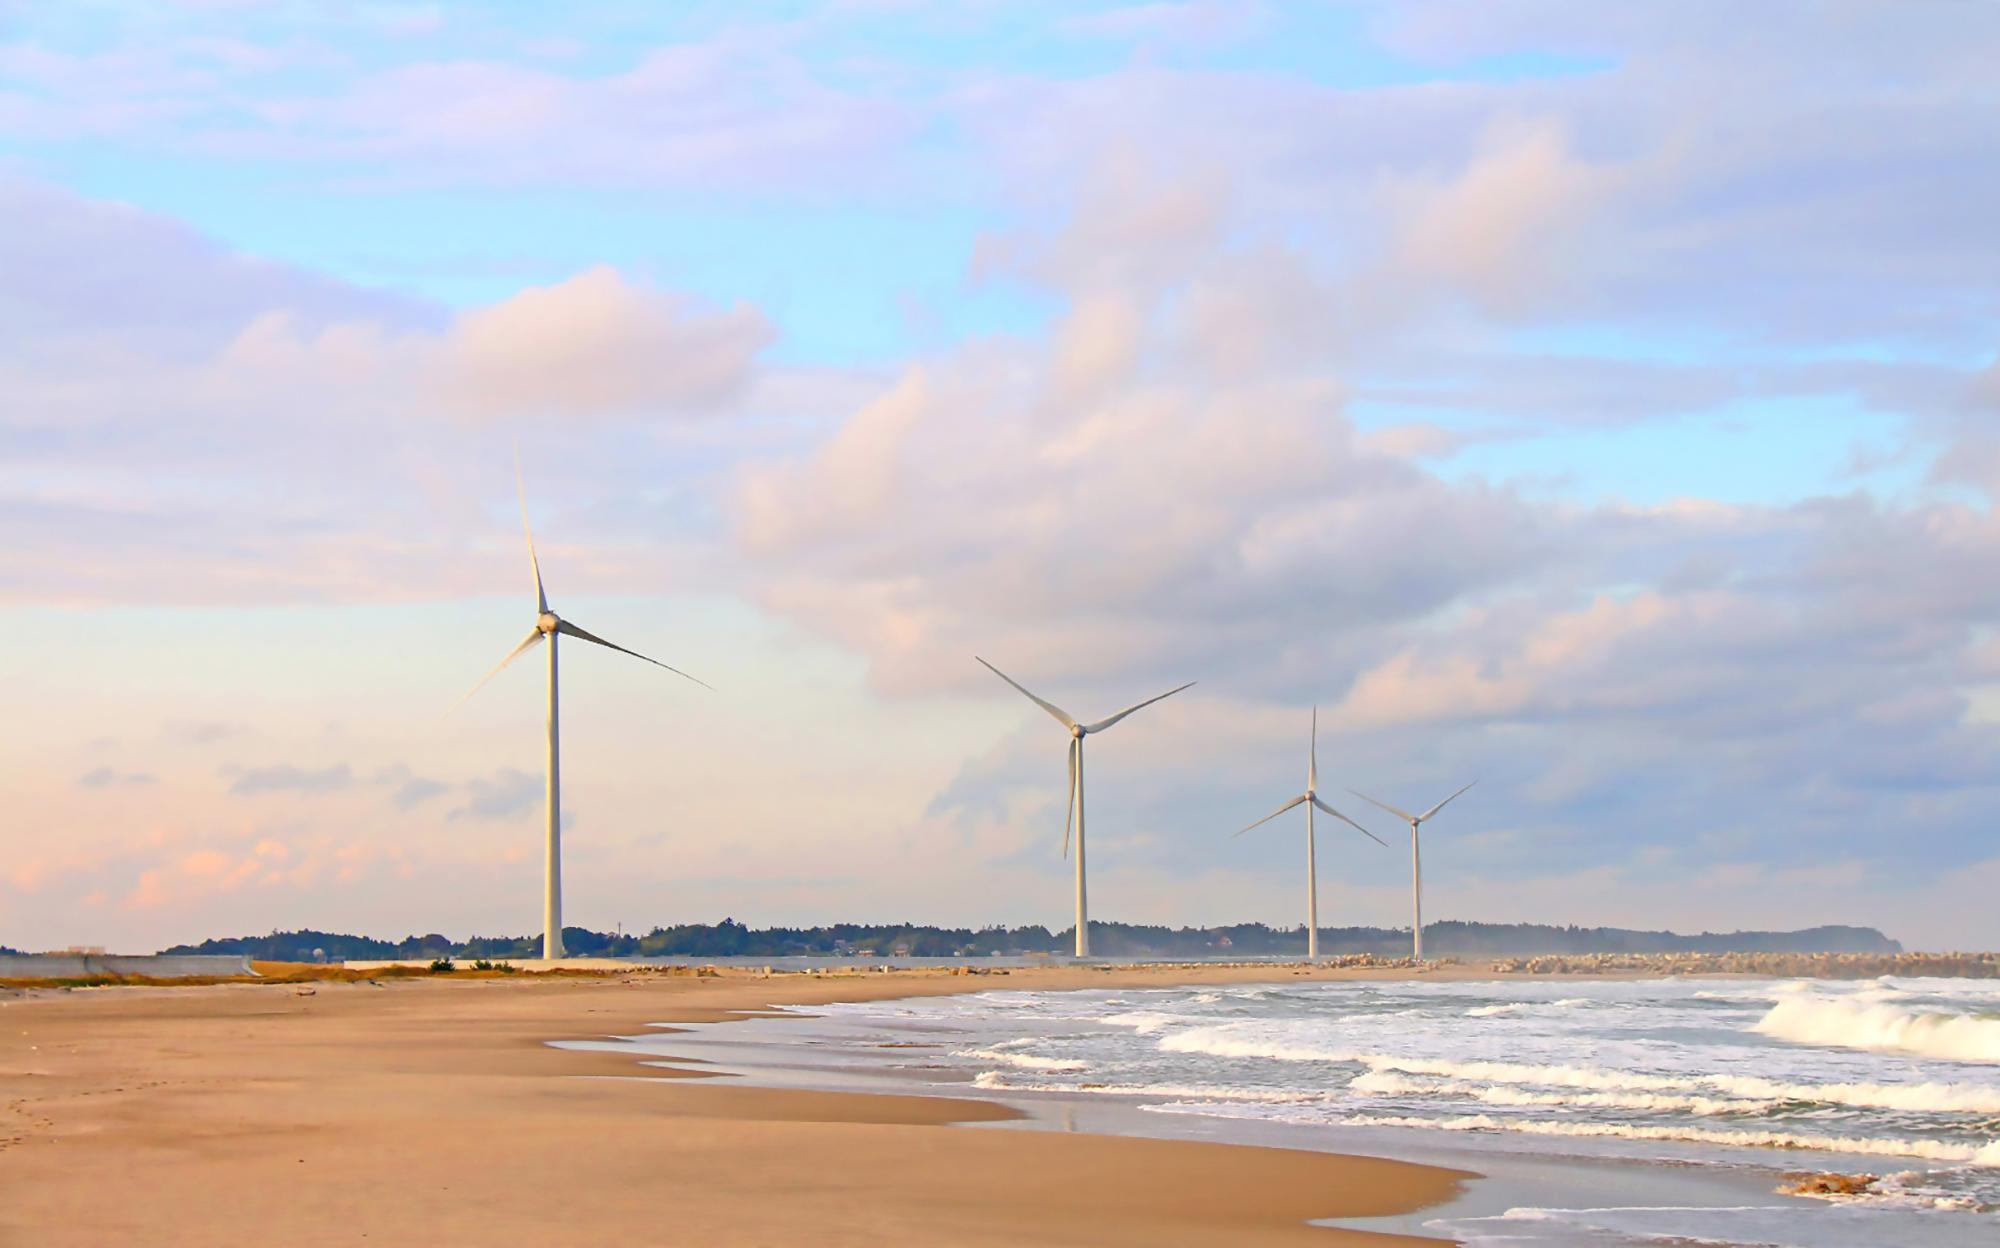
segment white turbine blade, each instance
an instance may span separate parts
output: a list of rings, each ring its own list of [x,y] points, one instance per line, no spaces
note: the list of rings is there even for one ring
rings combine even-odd
[[[1122,710],[1107,718],[1085,726],[1086,733],[1094,733],[1103,731],[1136,711],[1186,689],[1197,682],[1188,683]]]
[[[1476,779],[1416,818],[1418,822],[1429,820],[1451,802],[1477,784]]]
[[[517,446],[516,451],[517,485],[517,497],[519,501],[525,536],[534,576],[539,614],[547,614],[549,610],[530,527],[520,455]]]
[[[1066,861],[1068,855],[1075,812],[1078,764],[1079,739],[1072,737],[1068,753],[1069,771],[1069,784],[1066,808],[1065,830],[1063,848],[1063,856]]]
[[[1312,711],[1309,762],[1309,771],[1308,792],[1315,792],[1317,787],[1316,778],[1316,704]]]
[[[559,633],[606,647],[658,666],[713,691],[713,687],[699,679],[650,657],[598,637],[566,620],[560,620],[555,627]]]
[[[1325,803],[1315,795],[1312,800],[1315,806],[1321,811],[1339,819],[1379,844],[1387,848],[1387,843],[1354,820]]]
[[[982,658],[975,655],[976,659],[996,675],[1036,704],[1067,727],[1075,727],[1077,721],[1066,712],[1053,704],[1034,694]]]
[[[1301,795],[1290,800],[1269,814],[1235,833],[1231,837],[1238,837],[1304,803],[1309,800],[1308,795]]]
[[[1348,790],[1355,796],[1359,797],[1404,820],[1416,822],[1416,818],[1408,813],[1355,790]]]
[[[544,634],[538,629],[533,632],[495,666],[476,684],[453,705],[453,710],[464,703],[503,669],[542,640]]]

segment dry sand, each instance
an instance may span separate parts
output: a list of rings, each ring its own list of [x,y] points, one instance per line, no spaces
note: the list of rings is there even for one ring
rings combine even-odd
[[[1269,968],[1031,969],[1000,977],[920,971],[845,976],[644,973],[592,978],[431,978],[371,983],[103,989],[0,997],[0,1245],[637,1245],[1390,1244],[1435,1242],[1309,1227],[1307,1219],[1402,1213],[1449,1197],[1467,1174],[1394,1162],[1287,1150],[1040,1132],[954,1129],[947,1124],[1014,1117],[1005,1106],[958,1099],[761,1089],[642,1065],[619,1053],[552,1050],[545,1041],[639,1034],[651,1023],[714,1021],[763,1007],[981,990],[1269,980],[1303,972]]]

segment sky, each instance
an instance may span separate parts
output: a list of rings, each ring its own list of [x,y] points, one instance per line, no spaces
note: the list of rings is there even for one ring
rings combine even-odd
[[[2000,946],[2000,246],[2000,8],[1974,3],[1334,3],[601,5],[292,3],[0,4],[0,627],[1,945],[128,949],[282,928],[518,935],[539,930],[543,678],[526,662],[455,703],[535,622],[514,489],[517,447],[551,603],[582,627],[702,677],[713,693],[607,650],[564,648],[566,917],[599,930],[693,921],[1069,924],[1063,730],[973,661],[976,654],[1085,719],[1197,680],[1089,746],[1092,913],[1135,923],[1303,922],[1303,828],[1291,817],[1228,836],[1300,790],[1315,707],[1322,792],[1397,848],[1321,827],[1322,922],[1406,924],[1409,874],[1394,822],[1346,790],[1417,808],[1479,779],[1424,835],[1427,917],[1728,931],[1856,922],[1927,949]]]

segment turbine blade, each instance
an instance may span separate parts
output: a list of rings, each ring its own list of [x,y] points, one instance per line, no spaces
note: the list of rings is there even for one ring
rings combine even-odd
[[[650,657],[608,641],[586,631],[567,620],[560,620],[556,627],[558,632],[620,652],[653,664],[713,691],[713,687],[699,679]]]
[[[1079,739],[1072,737],[1068,753],[1069,773],[1069,783],[1063,849],[1063,858],[1067,860],[1069,849],[1076,803]]]
[[[1043,709],[1066,727],[1075,727],[1077,721],[1066,712],[1058,707],[1034,694],[979,656],[974,656],[978,661],[1003,680]]]
[[[1339,819],[1371,839],[1387,848],[1387,843],[1354,820],[1314,796],[1312,800],[1315,806],[1321,811]]]
[[[1309,762],[1309,772],[1308,791],[1313,792],[1317,789],[1316,776],[1316,704],[1312,711]]]
[[[1238,837],[1310,800],[1307,795],[1301,795],[1290,800],[1269,814],[1233,834],[1231,838]]]
[[[1477,779],[1462,788],[1427,811],[1417,818],[1418,823],[1429,820],[1451,802],[1477,784]]]
[[[1352,794],[1406,821],[1417,822],[1416,818],[1406,812],[1371,797],[1358,791],[1349,789]]]
[[[516,446],[517,496],[519,501],[524,531],[534,577],[539,614],[547,614],[549,610],[530,526],[520,454]]]
[[[1101,732],[1136,711],[1190,687],[1197,682],[1188,683],[1122,710],[1107,718],[1085,726],[1085,732],[1090,733]]]
[[[470,698],[503,669],[542,640],[544,634],[538,629],[533,632],[497,664],[455,703],[451,709],[455,710]]]

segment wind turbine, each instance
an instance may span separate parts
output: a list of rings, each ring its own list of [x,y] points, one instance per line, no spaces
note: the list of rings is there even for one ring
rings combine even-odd
[[[1420,815],[1411,814],[1354,790],[1349,790],[1355,795],[1406,821],[1410,825],[1413,879],[1413,957],[1417,962],[1422,962],[1421,873],[1419,843],[1419,828],[1452,801],[1479,782],[1475,780]]]
[[[558,616],[549,606],[530,529],[524,489],[517,457],[517,487],[526,541],[535,583],[537,617],[533,631],[459,700],[463,703],[512,662],[545,640],[548,646],[545,901],[543,958],[554,959],[564,957],[561,886],[561,854],[558,662],[558,637],[568,636],[638,658],[710,689],[705,682],[642,654],[603,639]]]
[[[1339,819],[1384,847],[1386,843],[1350,818],[1322,801],[1316,794],[1316,706],[1313,710],[1309,762],[1308,783],[1304,793],[1291,799],[1263,818],[1232,835],[1238,837],[1303,804],[1306,808],[1308,904],[1308,960],[1316,960],[1318,956],[1318,924],[1314,819],[1314,808]]]
[[[1071,824],[1075,830],[1075,905],[1076,919],[1075,956],[1081,958],[1090,956],[1088,928],[1084,828],[1084,785],[1083,746],[1086,735],[1104,731],[1136,711],[1192,686],[1191,682],[1131,706],[1105,719],[1083,724],[1058,707],[1034,694],[982,658],[976,657],[980,663],[1064,725],[1070,731],[1069,764],[1070,789],[1065,828],[1064,855],[1068,856]]]

